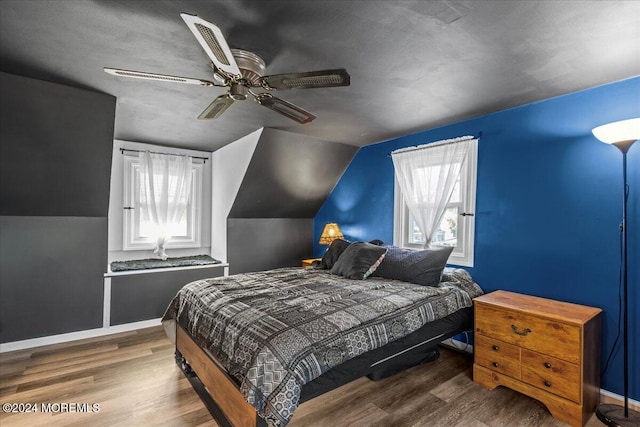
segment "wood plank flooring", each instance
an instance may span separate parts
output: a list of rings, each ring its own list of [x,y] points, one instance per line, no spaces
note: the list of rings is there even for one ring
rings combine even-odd
[[[0,403],[37,403],[39,411],[35,413],[0,413],[1,426],[217,426],[191,386],[174,362],[172,344],[166,337],[161,326],[120,334],[8,353],[0,354]],[[355,427],[383,426],[512,427],[558,427],[567,425],[552,418],[543,405],[534,400],[502,387],[491,391],[471,382],[472,358],[468,355],[444,349],[438,361],[413,368],[378,382],[362,378],[303,404],[297,410],[289,426],[294,427],[350,426]],[[85,407],[76,405],[76,412],[42,413],[40,404],[52,404],[51,409],[59,409],[56,405],[65,403],[86,404],[89,412],[79,412]],[[594,416],[586,426],[593,427],[602,425]],[[99,405],[99,412],[91,412],[92,404]]]

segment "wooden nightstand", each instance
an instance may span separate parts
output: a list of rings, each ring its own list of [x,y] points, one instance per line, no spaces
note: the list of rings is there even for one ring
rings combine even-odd
[[[313,258],[309,259],[303,259],[302,262],[302,267],[311,267],[314,261],[318,261],[318,262],[322,260],[322,258]]]
[[[474,299],[475,307],[475,325],[473,378],[475,382],[492,389],[500,385],[505,386],[534,398],[545,404],[554,417],[576,427],[582,427],[593,414],[599,401],[601,338],[601,328],[600,309],[504,291],[497,291]]]

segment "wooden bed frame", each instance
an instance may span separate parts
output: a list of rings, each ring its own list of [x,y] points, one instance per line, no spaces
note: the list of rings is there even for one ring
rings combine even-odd
[[[190,335],[176,322],[176,362],[187,377],[215,419],[225,427],[259,427],[266,426],[266,422],[257,413],[255,409],[247,402],[236,384],[209,354],[199,347]]]
[[[175,321],[176,362],[190,382],[215,420],[223,427],[267,427],[267,422],[259,416],[255,408],[246,401],[236,382],[228,375],[220,363],[208,352],[199,346],[188,332]],[[435,337],[445,339],[459,332],[452,330],[445,335]]]

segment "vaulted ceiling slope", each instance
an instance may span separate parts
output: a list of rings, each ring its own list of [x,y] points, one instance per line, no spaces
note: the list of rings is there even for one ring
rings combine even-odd
[[[261,127],[276,128],[325,140],[361,146],[472,117],[635,76],[640,74],[640,1],[497,1],[353,0],[319,1],[287,0],[155,1],[141,0],[1,0],[0,5],[0,54],[2,71],[108,93],[118,97],[115,138],[213,151]],[[182,11],[218,24],[231,47],[253,51],[265,60],[268,74],[346,67],[351,76],[351,87],[286,91],[281,97],[314,113],[318,119],[302,126],[249,100],[234,103],[218,120],[195,119],[223,89],[112,77],[103,72],[104,66],[213,80],[208,58],[180,16]]]
[[[329,142],[272,129],[264,129],[260,135],[248,167],[229,213],[229,218],[313,218],[349,164],[357,149],[351,145]]]

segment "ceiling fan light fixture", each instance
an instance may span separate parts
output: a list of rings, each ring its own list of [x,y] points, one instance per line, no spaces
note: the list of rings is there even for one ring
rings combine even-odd
[[[245,86],[239,83],[233,83],[230,87],[229,92],[229,96],[235,100],[243,100],[247,98],[248,92],[248,88]]]

